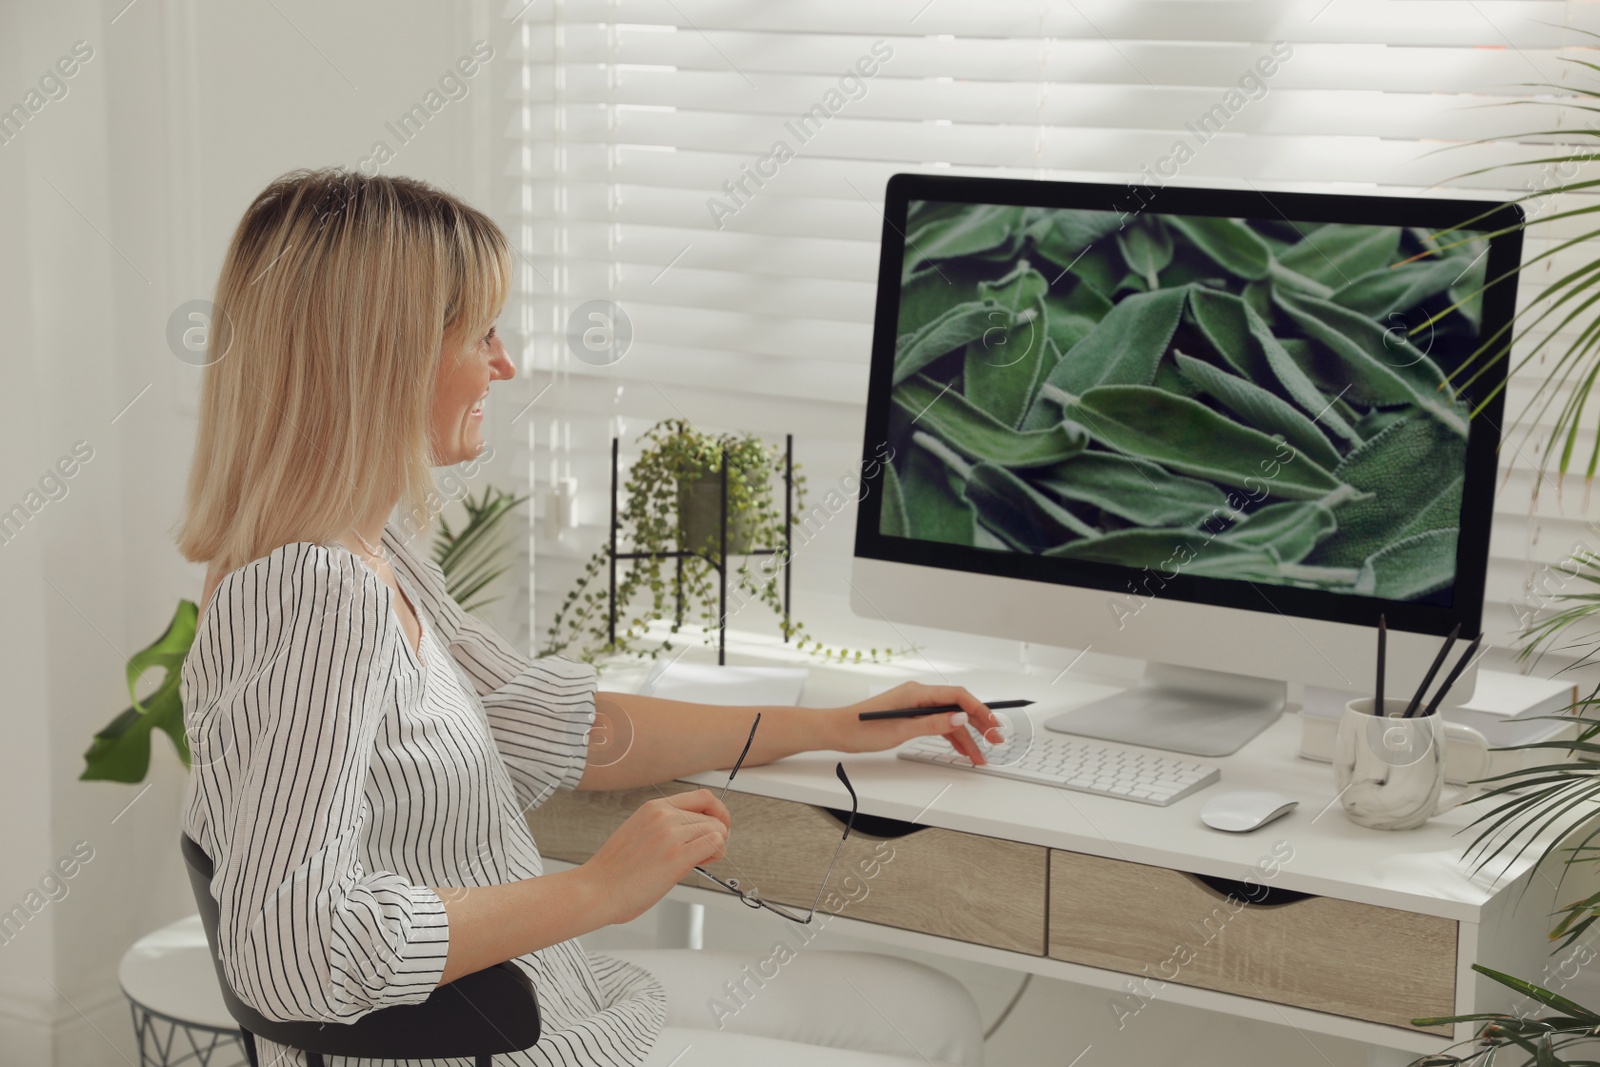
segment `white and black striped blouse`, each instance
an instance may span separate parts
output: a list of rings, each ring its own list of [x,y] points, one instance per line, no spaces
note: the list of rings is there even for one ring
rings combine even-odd
[[[393,590],[343,546],[294,542],[223,577],[205,613],[182,674],[182,699],[194,759],[186,796],[185,830],[217,864],[212,889],[220,904],[219,948],[226,975],[240,997],[272,1020],[350,1020],[382,1007],[423,1001],[437,984],[446,962],[449,930],[443,903],[432,888],[500,884],[543,874],[541,860],[522,814],[581,777],[596,688],[593,669],[561,659],[529,660],[449,598],[440,569],[389,528],[382,539],[422,627],[420,656],[412,650],[391,607]],[[544,1031],[534,1048],[495,1061],[518,1065],[611,1065],[641,1062],[663,1025],[666,998],[658,981],[637,966],[586,953],[574,939],[516,959],[535,983]],[[260,1041],[262,1063],[302,1064],[304,1058]]]

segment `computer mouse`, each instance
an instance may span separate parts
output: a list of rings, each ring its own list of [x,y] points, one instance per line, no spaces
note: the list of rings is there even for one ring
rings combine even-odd
[[[1205,803],[1200,814],[1202,822],[1214,829],[1232,832],[1248,832],[1270,823],[1296,807],[1300,801],[1283,794],[1264,790],[1240,790],[1218,794]]]

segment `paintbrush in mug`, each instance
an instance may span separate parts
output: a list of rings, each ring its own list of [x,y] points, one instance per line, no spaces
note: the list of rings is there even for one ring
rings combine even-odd
[[[1377,643],[1376,674],[1374,693],[1373,714],[1380,716],[1385,715],[1384,704],[1384,687],[1386,644],[1386,622],[1385,615],[1380,614],[1378,625]]]
[[[1421,713],[1421,718],[1433,714],[1437,710],[1445,695],[1463,672],[1478,650],[1482,639],[1481,633],[1469,645],[1460,658],[1446,676],[1440,688]]]
[[[1458,623],[1450,632],[1401,717],[1412,717],[1420,703],[1423,694],[1431,684],[1448,653],[1459,635],[1462,626]]]

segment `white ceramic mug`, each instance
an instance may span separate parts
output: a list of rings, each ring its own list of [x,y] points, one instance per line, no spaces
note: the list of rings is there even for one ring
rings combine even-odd
[[[1384,718],[1373,715],[1374,699],[1362,698],[1348,702],[1340,720],[1332,761],[1340,801],[1348,817],[1359,825],[1375,829],[1398,830],[1414,828],[1472,795],[1476,789],[1468,785],[1454,803],[1442,803],[1447,742],[1458,742],[1479,751],[1480,763],[1472,778],[1485,777],[1490,765],[1489,743],[1479,731],[1463,724],[1448,722],[1439,714],[1399,718],[1409,701],[1403,698],[1385,698]]]

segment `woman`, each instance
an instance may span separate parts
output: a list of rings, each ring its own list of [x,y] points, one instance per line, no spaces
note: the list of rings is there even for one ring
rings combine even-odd
[[[966,721],[987,731],[997,720],[964,689],[909,684],[851,708],[718,708],[618,694],[603,695],[632,722],[633,744],[623,760],[586,760],[596,698],[593,669],[560,659],[529,661],[448,597],[440,570],[387,519],[401,507],[426,525],[430,469],[478,456],[489,386],[514,374],[494,324],[508,292],[512,261],[504,235],[485,215],[416,180],[304,170],[277,179],[250,205],[233,238],[220,276],[199,429],[179,542],[186,558],[209,565],[199,632],[183,668],[183,699],[194,755],[184,827],[215,862],[221,960],[238,995],[271,1019],[349,1021],[378,1008],[423,1001],[436,985],[508,959],[531,974],[541,1001],[545,1035],[514,1064],[637,1064],[645,1059],[668,1017],[665,987],[640,966],[583,952],[576,936],[641,915],[694,867],[724,855],[731,825],[727,809],[706,789],[645,802],[586,864],[546,876],[522,815],[558,788],[622,789],[732,765],[758,709],[764,718],[746,762],[755,765],[811,749],[878,751],[935,731],[975,754]],[[860,723],[860,710],[956,702],[964,713]],[[300,1062],[270,1047],[260,1062]]]

